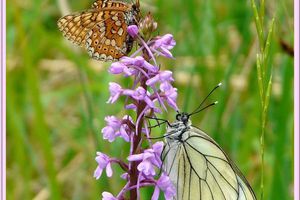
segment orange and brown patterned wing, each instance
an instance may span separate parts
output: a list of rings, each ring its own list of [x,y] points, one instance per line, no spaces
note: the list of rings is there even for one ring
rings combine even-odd
[[[92,4],[92,8],[94,9],[103,8],[120,8],[125,7],[123,8],[128,8],[128,4],[124,2],[120,1],[110,0],[97,0]]]
[[[105,7],[107,6],[105,6],[108,1],[109,0],[97,0],[92,4],[92,8],[95,9]]]
[[[59,28],[59,29],[67,39],[76,44],[82,46],[84,46],[86,39],[87,32],[92,28],[98,23],[104,20],[103,12],[101,12],[94,10],[87,10],[89,11],[82,12],[80,13],[67,15],[59,19],[57,23]]]
[[[117,60],[128,53],[131,49],[132,45],[132,40],[127,33],[127,25],[125,20],[125,16],[124,12],[110,11],[104,11],[104,16],[108,15],[113,16],[101,22],[96,24],[87,34],[86,44],[86,48],[90,56],[95,59],[103,61],[113,61]]]

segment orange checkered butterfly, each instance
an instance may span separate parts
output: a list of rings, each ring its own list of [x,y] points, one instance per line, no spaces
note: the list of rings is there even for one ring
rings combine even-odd
[[[57,24],[58,24],[59,29],[68,40],[80,46],[85,47],[89,55],[96,60],[107,61],[115,61],[127,54],[131,51],[133,44],[133,39],[127,32],[127,27],[130,25],[137,24],[140,18],[139,1],[133,4],[112,0],[96,0],[93,4],[91,9],[78,13],[67,15],[59,19]]]

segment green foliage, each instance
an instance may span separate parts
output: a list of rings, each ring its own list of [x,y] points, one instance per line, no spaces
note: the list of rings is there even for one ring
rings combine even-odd
[[[260,195],[260,199],[264,199],[264,173],[265,139],[265,132],[267,121],[267,117],[268,111],[271,92],[273,77],[272,72],[273,74],[273,62],[268,63],[269,55],[269,51],[272,35],[273,37],[274,21],[274,17],[273,19],[267,35],[266,41],[264,35],[264,14],[265,6],[264,1],[265,0],[261,1],[260,9],[260,13],[258,12],[257,7],[254,1],[255,0],[251,0],[251,3],[255,19],[256,28],[259,41],[259,51],[257,54],[257,74],[258,86],[260,95],[261,103],[261,134],[260,138],[261,154],[261,185],[260,183],[261,190]],[[269,75],[268,73],[269,70]]]
[[[174,72],[177,87],[179,92],[178,104],[183,110],[192,111],[216,84],[222,82],[223,86],[209,98],[208,103],[218,100],[219,104],[194,117],[193,124],[208,133],[217,141],[236,163],[252,185],[258,197],[260,196],[262,157],[261,144],[263,144],[264,172],[264,199],[293,200],[293,58],[281,50],[279,40],[283,40],[289,44],[293,44],[293,0],[261,1],[259,5],[253,1],[241,1],[227,0],[219,1],[181,0],[169,1],[161,0],[151,1],[141,1],[144,13],[151,11],[158,22],[159,34],[172,33],[177,41],[177,45],[174,50],[175,60],[160,59],[161,66]],[[107,190],[116,194],[125,182],[120,180],[119,176],[123,172],[115,165],[113,179],[107,179],[104,174],[98,182],[92,177],[96,164],[94,159],[96,151],[102,151],[114,157],[126,157],[129,147],[121,139],[111,144],[102,140],[101,132],[106,114],[123,116],[122,103],[107,106],[106,102],[109,96],[108,85],[109,81],[118,81],[125,85],[130,85],[129,81],[121,77],[117,80],[106,72],[109,64],[90,60],[85,52],[67,42],[56,27],[56,21],[61,15],[61,1],[28,1],[12,0],[7,3],[7,199],[99,199],[102,191]],[[92,1],[69,1],[71,9],[77,11],[89,8]],[[150,199],[152,189],[143,190],[142,199]],[[171,121],[174,121],[174,111],[161,116]],[[152,130],[154,135],[163,135],[164,128]],[[260,143],[263,129],[264,141]]]

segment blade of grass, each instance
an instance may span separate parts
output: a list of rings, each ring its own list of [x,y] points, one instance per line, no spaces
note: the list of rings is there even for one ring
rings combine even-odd
[[[272,84],[272,80],[273,74],[271,73],[268,84],[266,93],[264,102],[265,102],[264,106],[263,111],[265,114],[266,117],[267,113],[269,105],[271,92]]]
[[[261,24],[264,24],[265,8],[265,0],[261,0],[260,3],[260,10]]]
[[[265,53],[264,51],[265,58],[263,58],[267,61],[269,57],[269,52],[271,41],[270,43],[273,34],[274,26],[275,18],[273,18],[271,24],[270,28],[269,29],[266,42],[265,47]]]
[[[259,15],[256,4],[255,4],[254,0],[251,0],[251,4],[254,15],[255,23],[258,36],[259,40],[259,46],[261,51],[263,51],[264,38],[263,31],[263,27],[261,23],[262,21],[260,16]],[[261,9],[264,9],[262,6]]]
[[[264,95],[263,79],[262,76],[262,69],[261,65],[260,58],[259,54],[257,54],[257,60],[256,58],[257,64],[257,77],[259,89],[260,97],[262,99]],[[263,102],[261,102],[261,103],[263,107]]]
[[[265,174],[264,170],[265,160],[265,137],[267,118],[267,114],[269,103],[271,91],[272,83],[272,63],[269,70],[268,68],[267,70],[270,45],[273,31],[274,23],[274,19],[273,17],[272,22],[268,32],[267,38],[265,44],[264,31],[264,17],[265,11],[264,13],[265,5],[264,0],[261,1],[260,12],[258,12],[257,7],[254,1],[255,0],[251,0],[251,4],[255,20],[254,19],[256,26],[257,34],[259,41],[259,51],[257,55],[257,77],[259,89],[261,105],[261,129],[260,140],[261,174],[260,189],[261,191],[260,196],[261,200],[263,200],[265,191],[264,190],[264,178]],[[270,71],[269,75],[267,76],[267,71]]]

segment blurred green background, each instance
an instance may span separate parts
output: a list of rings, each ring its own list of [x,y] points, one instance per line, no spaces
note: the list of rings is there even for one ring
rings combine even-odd
[[[109,96],[108,84],[111,80],[127,84],[129,80],[107,74],[109,64],[91,60],[85,51],[68,42],[57,29],[56,22],[60,17],[71,12],[83,10],[90,7],[92,0],[81,1],[53,0],[9,0],[7,4],[7,199],[100,199],[103,190],[117,194],[125,182],[118,177],[122,173],[117,166],[113,168],[115,173],[112,179],[107,179],[104,174],[97,182],[93,177],[93,172],[96,167],[95,156],[98,150],[113,156],[126,158],[128,146],[121,139],[111,144],[102,140],[101,129],[105,124],[103,118],[107,115],[123,116],[122,101],[112,106],[107,106],[106,102]],[[259,198],[260,192],[261,162],[260,157],[261,109],[257,80],[256,57],[258,50],[258,41],[250,1],[220,0],[211,1],[197,0],[154,0],[141,0],[143,14],[151,11],[158,22],[159,34],[172,33],[178,43],[173,50],[175,60],[160,59],[162,68],[172,70],[176,79],[175,84],[179,92],[178,104],[183,110],[192,111],[210,90],[219,82],[223,82],[223,87],[211,96],[209,102],[218,100],[219,104],[192,118],[194,124],[204,130],[217,141],[236,163],[252,185]],[[265,139],[265,199],[293,199],[293,57],[287,54],[279,43],[293,45],[293,0],[288,0],[266,1],[265,24],[269,25],[271,18],[275,15],[275,29],[271,42],[269,66],[273,65],[273,84],[268,115]],[[150,199],[153,189],[143,190],[143,199]],[[171,121],[174,119],[174,111],[162,116]],[[156,135],[163,135],[163,130],[155,129]]]

